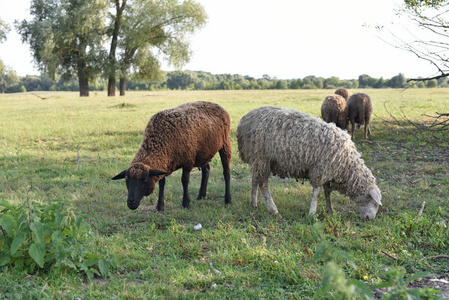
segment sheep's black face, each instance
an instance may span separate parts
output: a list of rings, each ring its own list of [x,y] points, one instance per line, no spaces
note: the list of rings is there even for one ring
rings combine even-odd
[[[138,208],[143,197],[149,195],[153,192],[154,188],[154,184],[151,185],[149,174],[146,172],[144,172],[142,178],[131,178],[128,173],[126,177],[126,184],[128,191],[128,195],[127,204],[128,208],[134,210]]]
[[[137,170],[132,168],[132,167],[120,173],[111,179],[115,180],[125,178],[128,192],[128,196],[127,203],[128,208],[134,210],[138,208],[143,197],[148,196],[154,191],[155,185],[157,181],[156,176],[167,174],[165,172],[154,170],[144,171],[146,170]]]

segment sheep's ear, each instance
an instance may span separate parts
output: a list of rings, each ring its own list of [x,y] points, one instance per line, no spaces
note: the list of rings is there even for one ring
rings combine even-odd
[[[370,189],[369,194],[374,200],[377,203],[382,206],[381,199],[381,195],[379,190],[377,189]]]
[[[150,170],[149,173],[149,177],[162,175],[166,175],[168,173],[158,170]]]
[[[121,172],[112,178],[112,180],[124,179],[126,176],[126,174],[127,170],[125,170]]]

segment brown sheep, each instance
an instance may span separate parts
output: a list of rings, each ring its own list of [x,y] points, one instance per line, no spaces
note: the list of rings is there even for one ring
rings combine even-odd
[[[371,117],[373,110],[373,105],[371,99],[367,94],[361,93],[356,93],[351,96],[347,101],[348,111],[348,116],[352,126],[351,133],[351,138],[354,138],[354,132],[356,124],[358,129],[362,125],[364,125],[364,138],[367,139],[367,134],[371,135],[371,131],[369,125]]]
[[[230,161],[232,156],[230,137],[230,116],[220,105],[209,102],[198,101],[181,105],[175,108],[161,111],[151,117],[145,130],[142,144],[131,163],[130,167],[111,179],[115,180],[125,178],[128,191],[128,197],[127,204],[130,209],[137,209],[143,196],[148,196],[154,191],[156,183],[159,182],[159,195],[156,209],[160,211],[164,209],[164,195],[165,177],[169,175],[176,170],[182,168],[183,201],[181,205],[185,208],[189,207],[190,203],[188,188],[189,179],[191,170],[195,167],[201,168],[202,172],[201,186],[198,199],[205,198],[210,168],[209,163],[218,151],[219,152],[223,168],[225,183],[225,204],[231,203],[230,186]]]
[[[334,122],[339,128],[345,130],[348,126],[348,108],[345,100],[343,96],[335,94],[333,94],[326,97],[322,104],[321,109],[321,115],[323,120],[328,123]]]
[[[349,91],[345,88],[340,88],[338,89],[333,93],[341,96],[347,101],[350,97],[352,95],[350,91]]]

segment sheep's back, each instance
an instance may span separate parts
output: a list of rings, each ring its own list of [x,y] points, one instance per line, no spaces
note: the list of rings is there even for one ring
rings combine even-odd
[[[325,122],[330,123],[335,123],[340,129],[345,129],[347,124],[348,110],[347,106],[346,101],[342,95],[333,94],[326,97],[322,104],[321,108],[321,112],[322,118]]]
[[[141,148],[145,154],[157,153],[160,157],[166,157],[168,161],[164,163],[170,165],[173,170],[181,166],[201,167],[208,163],[221,148],[223,148],[224,144],[229,143],[230,123],[230,119],[229,115],[220,105],[209,102],[198,101],[184,104],[174,108],[161,111],[151,117],[146,127]],[[141,159],[137,154],[135,160]]]
[[[361,93],[356,93],[349,98],[347,102],[349,119],[354,121],[355,123],[362,124],[368,123],[369,124],[373,110],[373,106],[371,98],[367,94]]]

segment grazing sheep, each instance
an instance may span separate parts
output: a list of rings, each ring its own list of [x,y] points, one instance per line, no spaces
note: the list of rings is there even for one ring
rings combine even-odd
[[[341,96],[347,101],[350,97],[352,95],[350,91],[349,91],[345,88],[340,88],[338,89],[333,93]]]
[[[343,129],[347,129],[348,125],[348,110],[347,106],[346,101],[342,95],[333,94],[326,97],[322,104],[321,109],[321,115],[323,120],[328,123],[334,122],[339,128]]]
[[[286,178],[308,178],[313,188],[313,196],[309,214],[315,214],[317,205],[317,199],[323,186],[326,202],[326,212],[333,213],[330,197],[331,191],[336,190],[350,198],[357,206],[362,219],[373,219],[376,215],[378,208],[381,203],[381,193],[371,172],[365,165],[348,134],[331,123],[326,123],[308,114],[291,109],[270,106],[266,106],[251,111],[242,118],[237,129],[237,136],[239,153],[242,160],[250,165],[252,172],[252,181],[251,202],[253,206],[257,206],[257,188],[259,187],[270,212],[278,215],[278,211],[270,194],[268,180],[271,174]]]
[[[371,99],[367,94],[361,93],[356,93],[351,96],[347,101],[348,111],[348,117],[350,122],[352,126],[351,131],[351,138],[354,138],[354,131],[356,123],[358,129],[362,125],[364,125],[364,138],[367,139],[367,134],[371,135],[371,131],[369,125],[371,117],[373,110],[373,105]]]
[[[128,191],[127,205],[131,209],[137,209],[143,196],[148,196],[154,191],[155,185],[159,180],[159,194],[156,210],[160,211],[164,209],[164,195],[165,177],[169,175],[176,170],[182,168],[183,201],[181,206],[188,208],[190,203],[188,187],[190,172],[195,167],[201,168],[202,172],[201,186],[198,199],[205,198],[210,168],[209,163],[216,153],[219,152],[223,168],[225,183],[225,204],[231,203],[230,186],[230,166],[231,154],[230,131],[230,116],[219,104],[199,101],[181,105],[175,108],[161,111],[151,117],[146,128],[141,146],[131,163],[130,167],[111,179],[115,180],[125,178]]]

